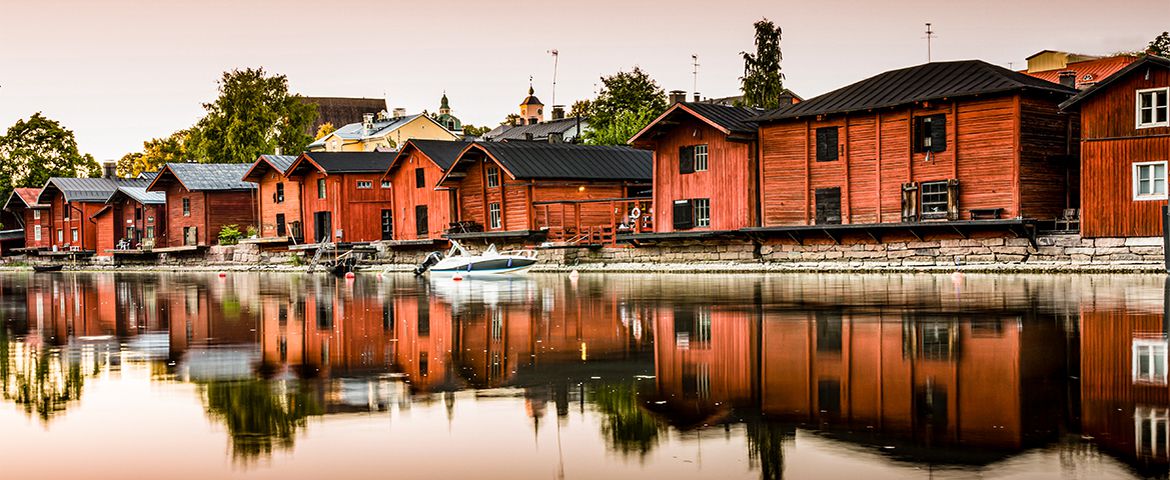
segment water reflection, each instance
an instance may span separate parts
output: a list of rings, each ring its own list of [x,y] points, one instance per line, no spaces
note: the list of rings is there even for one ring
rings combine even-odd
[[[1038,474],[1075,476],[1104,469],[1116,475],[1165,476],[1170,464],[1170,395],[1164,281],[1159,277],[833,276],[733,277],[549,276],[491,281],[426,281],[407,276],[364,276],[348,281],[298,275],[159,275],[119,274],[0,275],[0,311],[7,324],[0,331],[0,373],[5,401],[52,432],[57,420],[86,409],[93,384],[112,396],[131,387],[134,369],[144,369],[153,385],[190,385],[207,418],[229,439],[229,456],[237,466],[300,452],[300,444],[349,424],[324,421],[361,414],[371,426],[388,421],[413,433],[408,442],[433,447],[495,430],[493,441],[516,452],[509,462],[535,465],[554,450],[557,475],[589,477],[600,461],[611,476],[739,476],[761,478],[844,476],[856,461],[875,477],[899,478],[933,471],[996,472],[1005,465],[1031,464]],[[440,412],[447,437],[410,428],[433,408]],[[614,455],[605,461],[579,450],[595,443]],[[556,443],[525,455],[523,443]],[[1051,456],[1059,469],[1025,458]]]

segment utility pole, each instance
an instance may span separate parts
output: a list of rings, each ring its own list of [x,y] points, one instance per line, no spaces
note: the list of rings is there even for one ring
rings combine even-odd
[[[698,94],[697,85],[698,70],[699,64],[697,58],[697,54],[692,54],[693,78],[693,87],[692,94]]]
[[[556,100],[555,94],[557,78],[557,72],[559,60],[559,51],[556,49],[552,49],[547,52],[553,56],[554,60],[554,69],[552,85],[552,101],[551,105],[556,106]]]
[[[926,35],[928,55],[928,63],[932,61],[931,42],[934,33],[931,28],[932,24],[929,22],[925,23],[926,27]]]

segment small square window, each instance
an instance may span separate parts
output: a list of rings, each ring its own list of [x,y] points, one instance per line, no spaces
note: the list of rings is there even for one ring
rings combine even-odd
[[[359,189],[371,189],[373,186],[372,181],[360,181],[360,180],[356,182],[356,188]]]
[[[708,145],[704,144],[694,146],[694,171],[708,171]]]
[[[1137,90],[1137,128],[1165,127],[1170,125],[1170,87],[1141,90]]]
[[[921,183],[921,198],[922,214],[923,218],[946,218],[948,210],[948,187],[946,181],[934,181]]]
[[[1133,379],[1134,383],[1150,383],[1162,385],[1167,384],[1167,342],[1163,340],[1156,340],[1134,339],[1132,347],[1132,359]]]
[[[37,220],[41,219],[41,211],[39,210],[33,210],[33,219]]]
[[[386,180],[382,180],[380,186],[383,189],[390,189],[391,187],[391,182]]]
[[[1167,161],[1159,162],[1142,162],[1133,164],[1133,200],[1163,200],[1167,198]]]
[[[489,166],[486,171],[487,181],[487,187],[491,188],[496,187],[500,186],[499,167]]]

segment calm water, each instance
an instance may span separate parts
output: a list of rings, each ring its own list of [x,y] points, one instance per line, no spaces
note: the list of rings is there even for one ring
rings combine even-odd
[[[355,280],[280,274],[178,275],[180,274],[0,274],[0,379],[0,467],[4,478],[748,478],[1085,478],[1167,477],[1170,421],[1164,279],[1158,276],[732,276],[538,275],[514,280],[418,280],[409,275],[360,276]]]

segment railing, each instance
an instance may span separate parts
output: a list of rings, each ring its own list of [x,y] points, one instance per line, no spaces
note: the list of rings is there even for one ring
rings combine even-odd
[[[653,221],[652,200],[648,198],[616,198],[606,199],[534,202],[536,228],[547,230],[549,242],[577,245],[616,245],[616,235],[620,233],[635,233],[652,232],[654,228]]]

